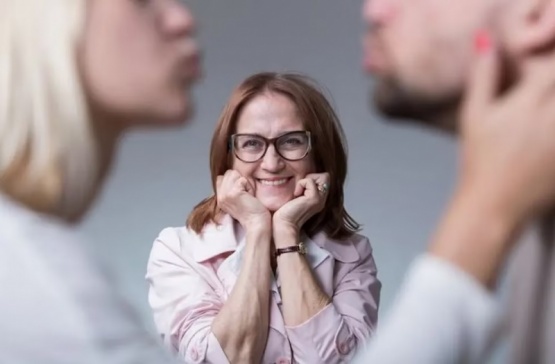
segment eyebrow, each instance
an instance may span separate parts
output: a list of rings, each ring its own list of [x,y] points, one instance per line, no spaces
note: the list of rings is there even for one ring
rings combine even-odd
[[[289,130],[291,131],[286,131],[282,133],[277,135],[276,137],[270,138],[267,137],[259,133],[238,132],[235,134],[243,135],[247,135],[256,136],[264,138],[271,139],[278,138],[287,134],[299,132],[306,132],[306,130]]]

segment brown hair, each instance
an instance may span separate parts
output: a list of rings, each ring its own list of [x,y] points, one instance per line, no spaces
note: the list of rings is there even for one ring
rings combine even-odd
[[[234,132],[243,107],[256,96],[266,93],[276,93],[286,96],[295,104],[300,117],[304,122],[306,130],[311,131],[312,141],[311,153],[315,163],[317,173],[328,172],[330,176],[330,190],[324,209],[307,221],[303,228],[305,232],[311,236],[320,231],[325,231],[330,238],[339,239],[347,238],[360,229],[360,225],[348,214],[344,207],[344,194],[343,187],[347,173],[347,154],[344,134],[336,113],[315,82],[306,76],[288,73],[258,73],[247,78],[234,90],[220,117],[211,141],[210,165],[212,184],[214,191],[217,176],[222,175],[230,168],[232,157],[229,142],[230,137]],[[214,194],[197,205],[187,219],[187,226],[199,234],[207,223],[215,222],[219,212]]]

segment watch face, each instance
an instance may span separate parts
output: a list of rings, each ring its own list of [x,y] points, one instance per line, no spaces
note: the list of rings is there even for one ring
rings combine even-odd
[[[300,242],[299,245],[299,253],[304,255],[308,252],[307,251],[305,244],[302,242]]]

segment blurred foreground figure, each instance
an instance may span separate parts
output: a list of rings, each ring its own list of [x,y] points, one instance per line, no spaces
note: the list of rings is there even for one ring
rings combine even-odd
[[[360,363],[485,363],[493,342],[500,338],[500,307],[491,291],[518,237],[527,223],[542,219],[553,205],[555,194],[555,59],[555,1],[495,0],[457,0],[447,1],[425,0],[366,0],[363,13],[368,29],[365,38],[365,69],[377,78],[373,98],[378,109],[393,120],[418,120],[426,126],[458,133],[460,137],[459,178],[451,201],[437,229],[428,252],[415,261],[390,316],[378,331],[377,339],[368,353],[360,355]],[[553,249],[553,218],[547,217],[540,234],[528,240],[517,255],[516,293],[510,318],[511,360],[516,363],[555,363],[555,256]]]
[[[178,0],[87,0],[0,0],[0,286],[2,290],[0,305],[0,363],[163,363],[172,360],[147,332],[139,318],[117,294],[109,279],[89,258],[72,226],[83,218],[93,202],[108,174],[121,135],[133,127],[178,125],[189,118],[191,111],[190,89],[199,75],[198,50],[194,36],[195,24],[189,10]]]

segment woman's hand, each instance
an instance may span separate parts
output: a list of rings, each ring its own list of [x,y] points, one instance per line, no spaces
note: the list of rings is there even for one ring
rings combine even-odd
[[[254,190],[253,183],[234,170],[229,170],[222,176],[218,176],[216,184],[217,188],[216,194],[218,207],[223,211],[239,222],[245,229],[253,227],[271,228],[271,214],[254,195]]]
[[[330,177],[328,173],[321,173],[317,174],[310,174],[297,183],[294,193],[295,198],[282,206],[279,210],[274,213],[273,222],[274,238],[276,238],[276,233],[280,234],[286,232],[298,235],[303,225],[314,215],[322,211],[325,205],[328,195]],[[276,247],[281,239],[275,239]]]

